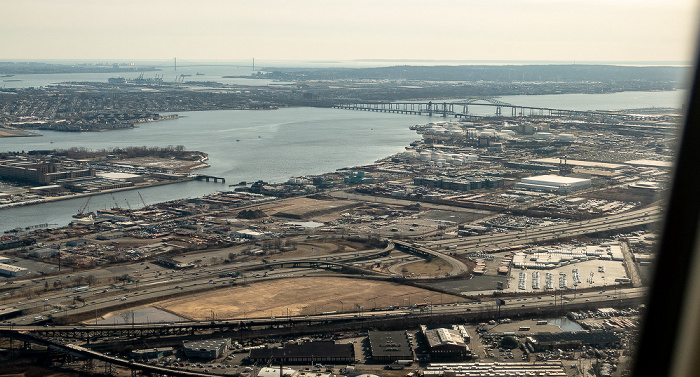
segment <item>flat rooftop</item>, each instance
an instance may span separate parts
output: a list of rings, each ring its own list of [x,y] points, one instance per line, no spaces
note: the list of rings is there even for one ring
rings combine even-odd
[[[637,166],[657,167],[662,168],[670,168],[673,166],[673,162],[667,161],[662,161],[645,159],[642,159],[638,160],[634,160],[626,161],[625,163],[630,165]]]
[[[625,168],[628,166],[624,164],[611,163],[592,161],[588,161],[567,159],[566,161],[568,165],[585,167],[594,168],[609,169],[613,170]],[[533,162],[554,165],[559,165],[561,159],[557,158],[543,158],[530,161]]]
[[[534,176],[521,179],[524,182],[532,182],[532,181],[553,183],[560,184],[571,184],[583,182],[590,181],[589,179],[569,177],[554,175],[541,175],[537,176]]]
[[[373,357],[383,358],[390,357],[404,359],[413,359],[413,353],[405,331],[369,331],[369,339]]]

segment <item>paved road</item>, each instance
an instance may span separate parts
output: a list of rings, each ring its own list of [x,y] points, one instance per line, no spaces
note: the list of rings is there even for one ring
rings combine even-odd
[[[586,234],[632,227],[647,224],[655,223],[661,220],[661,209],[657,207],[652,207],[609,216],[602,218],[573,222],[569,223],[519,231],[509,231],[502,233],[488,234],[433,241],[424,241],[419,243],[433,249],[437,247],[456,247],[468,252],[501,247],[553,240]]]

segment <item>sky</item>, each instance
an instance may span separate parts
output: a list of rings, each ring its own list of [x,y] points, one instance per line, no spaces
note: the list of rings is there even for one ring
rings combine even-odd
[[[187,60],[264,60],[326,61],[363,59],[461,61],[559,61],[563,62],[610,61],[642,62],[657,61],[693,62],[699,1],[687,0],[307,0],[131,0],[109,1],[79,0],[3,0],[0,9],[0,60],[52,59],[139,60],[162,60],[175,58]]]

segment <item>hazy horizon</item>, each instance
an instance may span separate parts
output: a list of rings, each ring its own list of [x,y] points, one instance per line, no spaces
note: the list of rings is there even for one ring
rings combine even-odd
[[[83,0],[52,1],[48,0],[8,0],[3,3],[3,21],[0,25],[2,59],[6,61],[44,60],[167,60],[175,57],[199,61],[242,61],[255,58],[257,62],[310,62],[328,64],[339,61],[376,62],[386,61],[461,62],[553,62],[586,64],[590,62],[622,62],[629,64],[648,62],[673,62],[687,65],[693,60],[698,4],[689,0],[533,0],[473,1],[441,0],[428,4],[414,0],[356,1],[349,3],[308,0],[289,2],[270,0],[252,2],[161,0],[144,1],[98,2]]]

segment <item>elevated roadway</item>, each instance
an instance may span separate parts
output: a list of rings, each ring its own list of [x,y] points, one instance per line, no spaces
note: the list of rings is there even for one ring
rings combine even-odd
[[[114,308],[131,306],[139,302],[146,302],[183,293],[209,290],[217,286],[251,282],[264,279],[281,278],[303,276],[319,268],[353,272],[358,274],[384,276],[389,279],[388,275],[353,265],[354,262],[379,258],[388,255],[395,245],[389,243],[385,248],[355,251],[325,255],[284,258],[229,264],[215,267],[181,270],[161,269],[155,272],[141,273],[133,277],[133,282],[128,284],[97,287],[89,287],[80,291],[66,290],[36,298],[19,299],[15,302],[0,305],[0,313],[5,312],[20,317],[9,319],[14,323],[43,322],[51,317],[72,316],[85,313],[103,313]],[[43,280],[28,281],[36,290],[43,289]],[[266,271],[265,276],[257,271]]]
[[[523,244],[561,239],[582,235],[615,230],[656,223],[661,220],[662,210],[657,206],[589,220],[571,222],[566,224],[560,224],[543,227],[537,227],[516,231],[508,231],[501,233],[497,233],[431,241],[419,241],[418,243],[428,248],[457,247],[461,248],[458,252],[472,251]]]
[[[227,331],[238,331],[242,329],[280,327],[296,327],[300,325],[345,324],[355,322],[380,321],[403,321],[411,319],[419,320],[431,316],[447,316],[456,315],[475,318],[495,318],[497,311],[496,298],[484,296],[473,302],[444,304],[427,303],[423,308],[415,306],[396,308],[389,308],[358,312],[330,313],[302,316],[251,318],[239,318],[210,321],[186,321],[158,324],[85,325],[77,326],[46,326],[6,325],[0,326],[0,335],[9,336],[18,333],[28,333],[48,339],[52,338],[92,340],[104,338],[142,338],[189,334],[198,334]],[[538,315],[549,312],[587,307],[591,308],[609,306],[619,307],[641,302],[646,295],[646,288],[618,288],[582,292],[570,291],[543,291],[538,295],[530,295],[526,297],[503,297],[505,304],[500,307],[501,315]]]
[[[196,377],[210,377],[212,374],[173,369],[127,360],[92,350],[78,345],[66,343],[28,331],[16,331],[0,330],[0,334],[5,337],[11,337],[16,340],[42,345],[56,351],[84,358],[99,360],[104,362],[129,368],[133,371],[138,370],[151,374],[169,376]]]
[[[404,241],[394,240],[394,244],[399,248],[419,255],[438,258],[443,260],[451,266],[451,271],[444,276],[457,276],[466,275],[469,271],[468,267],[462,262],[453,257],[440,252],[438,252],[422,246]]]

